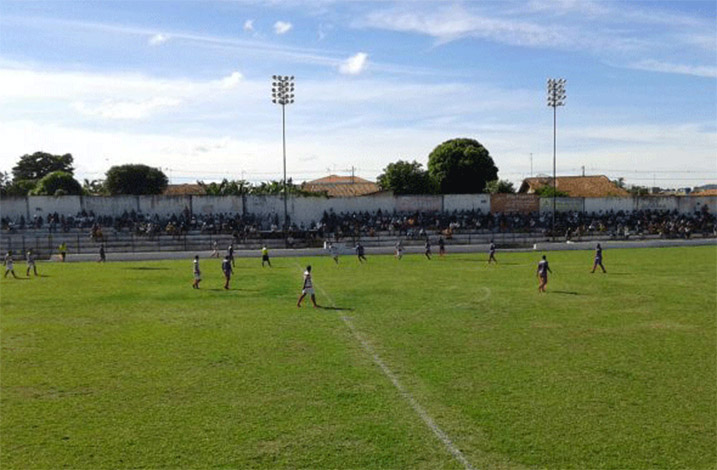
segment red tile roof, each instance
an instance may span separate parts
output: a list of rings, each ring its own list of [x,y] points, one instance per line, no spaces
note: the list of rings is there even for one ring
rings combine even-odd
[[[381,191],[380,187],[375,183],[359,177],[329,175],[329,176],[306,182],[302,184],[302,189],[311,192],[326,192],[329,197],[354,197],[367,195],[377,193]]]
[[[608,197],[613,196],[624,197],[629,196],[629,192],[624,189],[617,186],[604,175],[597,175],[593,176],[565,176],[557,177],[556,185],[558,191],[562,191],[566,193],[571,197]],[[523,193],[532,194],[544,186],[552,186],[553,182],[553,177],[536,177],[532,178],[526,178],[519,189],[519,193]]]
[[[206,193],[204,188],[197,184],[177,184],[173,185],[168,185],[163,194],[164,195],[176,196],[187,195],[205,195]]]

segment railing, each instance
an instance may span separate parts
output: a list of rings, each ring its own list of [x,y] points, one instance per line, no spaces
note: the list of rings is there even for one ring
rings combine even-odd
[[[48,258],[52,255],[58,253],[58,246],[65,242],[69,254],[86,254],[97,253],[103,243],[108,252],[142,252],[207,251],[213,249],[215,241],[218,249],[222,254],[232,242],[237,250],[258,250],[264,243],[270,248],[283,248],[287,246],[280,232],[256,232],[247,237],[236,238],[230,234],[220,234],[202,233],[196,231],[180,235],[139,235],[128,232],[111,232],[98,239],[94,239],[88,236],[86,231],[77,231],[66,233],[39,233],[35,230],[18,233],[0,233],[0,251],[5,252],[11,250],[17,254],[32,250],[38,258]],[[292,234],[293,242],[291,248],[321,247],[324,239],[340,242],[352,246],[359,241],[366,247],[394,246],[399,237],[405,246],[420,245],[424,244],[424,238],[419,236],[407,237],[396,232],[383,231],[371,236],[344,235],[337,239],[331,233],[322,238],[316,233],[305,232]],[[474,231],[462,231],[458,230],[451,237],[443,235],[447,245],[464,245],[487,244],[492,241],[500,248],[530,246],[535,243],[549,241],[550,237],[542,232],[492,232],[488,230]],[[571,240],[575,241],[625,240],[625,236],[617,236],[602,232],[584,234]],[[642,235],[634,234],[629,239],[658,239],[661,235]],[[699,233],[692,236],[698,238],[713,237],[713,233],[705,234]],[[438,232],[429,232],[433,244],[437,242]],[[565,237],[560,237],[558,241],[566,241]]]

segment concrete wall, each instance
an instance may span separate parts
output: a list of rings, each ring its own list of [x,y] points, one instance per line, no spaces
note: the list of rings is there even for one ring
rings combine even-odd
[[[491,212],[498,212],[513,213],[511,212],[526,213],[535,212],[540,210],[540,200],[539,196],[530,194],[496,194],[490,196],[490,201],[489,206]]]
[[[581,212],[585,210],[585,200],[582,198],[569,198],[559,197],[555,199],[555,208],[557,212],[569,212],[567,211]],[[549,197],[544,197],[539,200],[540,208],[540,212],[553,212],[553,198]]]
[[[100,215],[118,216],[125,212],[135,211],[151,215],[179,214],[186,208],[196,214],[221,213],[250,213],[271,216],[275,213],[282,221],[284,209],[282,196],[226,196],[118,196],[114,197],[74,196],[53,197],[49,196],[31,196],[27,197],[9,197],[0,199],[0,215],[15,219],[21,216],[31,219],[35,214],[44,216],[56,212],[62,215],[74,215],[83,210]],[[288,211],[292,221],[298,224],[307,224],[319,221],[324,213],[332,210],[336,213],[369,212],[381,211],[390,213],[394,212],[474,210],[504,212],[552,211],[552,198],[540,198],[530,195],[437,195],[395,196],[383,194],[375,196],[350,198],[292,197],[288,199]],[[637,198],[557,198],[557,211],[583,211],[587,212],[626,211],[641,209],[666,210],[677,210],[682,213],[691,213],[706,206],[711,213],[717,214],[717,197],[700,197],[680,196],[650,197]]]
[[[83,209],[89,213],[90,211],[97,215],[121,215],[125,212],[130,213],[131,211],[140,212],[139,196],[116,196],[114,197],[82,197],[81,202]],[[75,213],[66,213],[63,215],[75,215]]]
[[[451,212],[453,211],[470,210],[480,210],[484,213],[488,213],[490,211],[491,203],[491,196],[486,194],[478,194],[474,195],[443,195],[443,210]]]

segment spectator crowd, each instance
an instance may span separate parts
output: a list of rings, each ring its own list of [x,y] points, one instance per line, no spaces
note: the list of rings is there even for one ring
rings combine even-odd
[[[341,239],[348,237],[372,237],[381,232],[411,239],[419,239],[439,233],[450,239],[453,233],[467,232],[476,233],[532,233],[538,235],[563,237],[570,239],[593,235],[608,235],[615,238],[625,238],[655,235],[666,238],[689,238],[693,235],[715,236],[717,228],[715,216],[704,209],[688,214],[663,210],[611,211],[597,213],[567,212],[556,213],[554,234],[552,213],[493,213],[474,210],[443,212],[356,212],[346,213],[324,212],[320,220],[309,223],[290,224],[290,234],[295,238]],[[180,237],[191,231],[215,234],[232,234],[237,242],[247,239],[281,237],[281,218],[277,213],[265,214],[238,213],[194,214],[187,210],[168,216],[151,215],[128,211],[117,217],[100,215],[83,211],[74,215],[49,214],[45,217],[36,214],[32,219],[3,217],[0,221],[3,231],[18,232],[30,229],[68,232],[74,229],[88,229],[92,239],[103,239],[103,228],[110,228],[152,238],[162,235]]]

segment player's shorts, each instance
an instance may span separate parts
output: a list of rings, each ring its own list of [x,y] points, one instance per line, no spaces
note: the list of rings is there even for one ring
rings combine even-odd
[[[262,255],[262,261],[269,261],[269,255]]]
[[[314,288],[312,287],[308,288],[306,288],[302,290],[302,294],[307,295],[315,295]]]
[[[198,273],[194,273],[194,279],[198,281],[201,280],[200,274]]]

